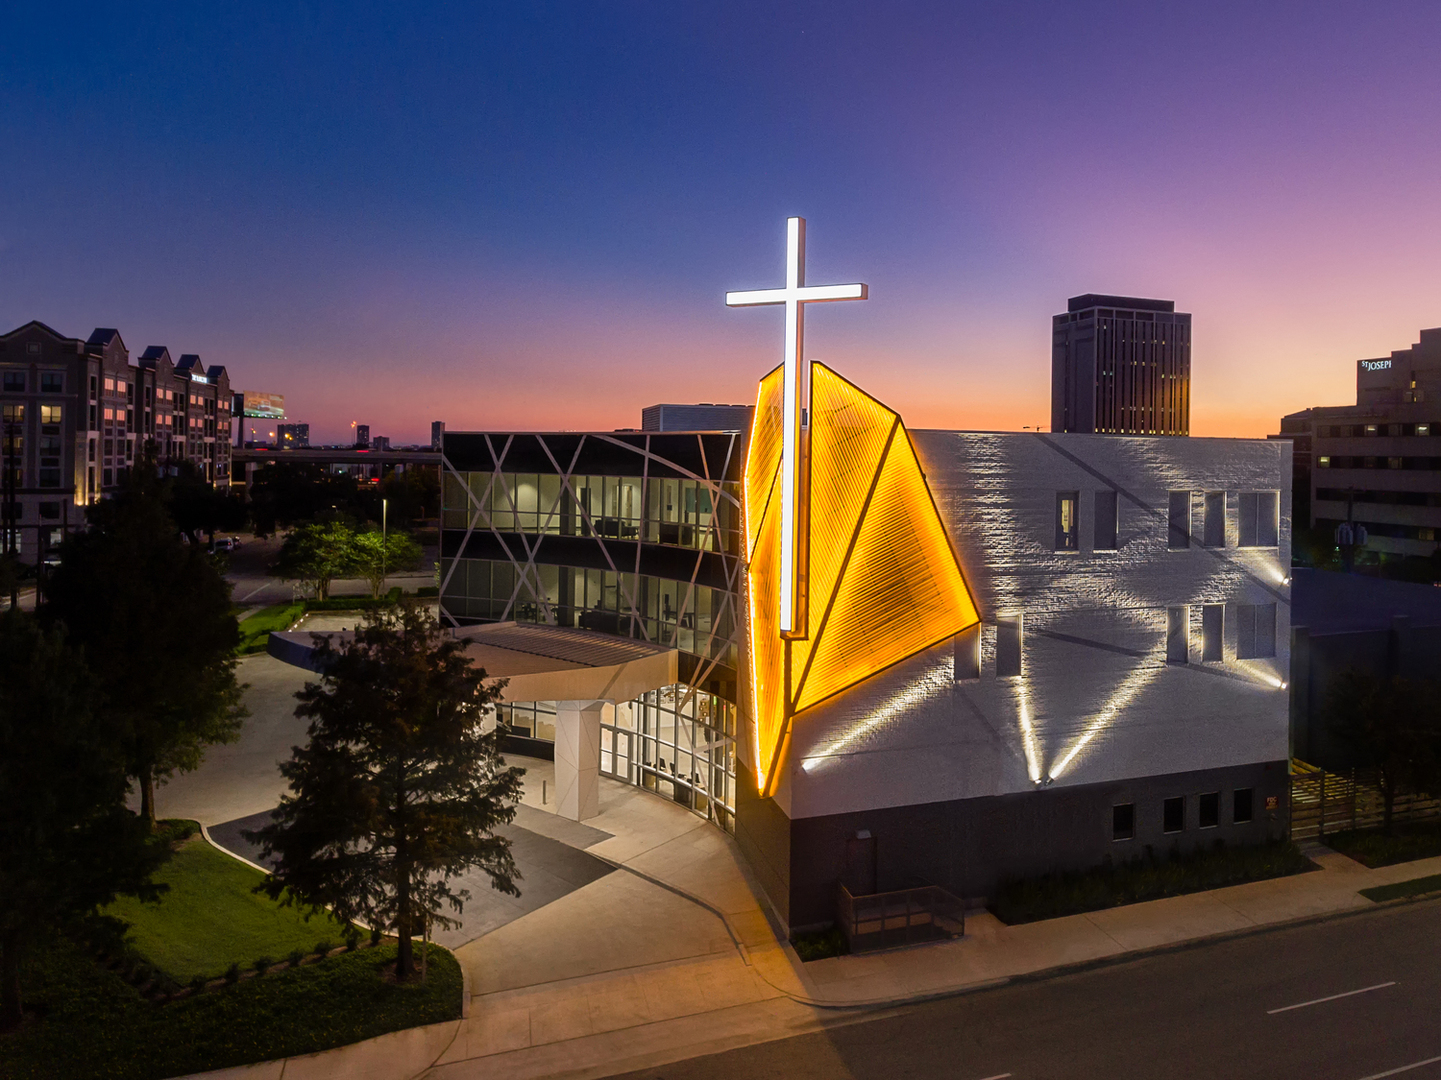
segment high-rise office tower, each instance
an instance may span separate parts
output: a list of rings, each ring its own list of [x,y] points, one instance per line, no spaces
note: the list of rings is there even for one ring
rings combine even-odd
[[[1191,314],[1176,312],[1172,301],[1092,294],[1069,298],[1067,312],[1053,317],[1052,394],[1051,431],[1148,435],[1188,435],[1189,429]]]

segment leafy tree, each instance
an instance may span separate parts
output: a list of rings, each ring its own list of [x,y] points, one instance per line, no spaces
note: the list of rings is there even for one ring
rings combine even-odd
[[[314,591],[316,599],[328,599],[332,580],[357,574],[359,570],[353,528],[345,522],[333,521],[297,525],[287,534],[276,562],[271,571],[275,576],[304,583]]]
[[[197,769],[209,744],[238,739],[245,714],[235,672],[239,629],[231,609],[229,585],[203,550],[181,542],[172,517],[167,513],[153,469],[137,467],[123,492],[90,508],[90,529],[69,538],[61,548],[61,562],[47,587],[46,619],[63,623],[97,678],[100,690],[98,710],[124,751],[127,771],[139,783],[144,821],[155,824],[154,785],[175,772]]]
[[[363,487],[349,473],[333,473],[320,464],[281,461],[257,469],[248,488],[251,515],[257,535],[271,535],[278,529],[304,522],[348,517],[357,520],[380,520],[380,494],[368,487]]]
[[[244,528],[250,516],[241,492],[216,489],[193,463],[184,460],[175,467],[175,475],[166,479],[161,486],[169,509],[179,528],[194,539],[203,531],[212,541],[217,530],[236,531]]]
[[[388,501],[389,522],[393,528],[412,529],[421,519],[437,517],[440,512],[441,493],[438,467],[420,466],[388,473],[381,482],[381,493]]]
[[[372,598],[380,598],[387,574],[412,571],[420,568],[422,560],[421,546],[409,535],[399,532],[391,532],[383,536],[380,531],[368,531],[353,535],[353,552],[358,572],[370,585]]]
[[[1353,669],[1338,674],[1330,685],[1324,710],[1330,728],[1355,752],[1359,764],[1376,767],[1383,800],[1383,831],[1390,834],[1396,797],[1402,789],[1434,791],[1441,774],[1441,709],[1437,703],[1437,688],[1394,676],[1384,677]]]
[[[296,715],[310,720],[308,746],[296,748],[281,770],[295,794],[284,796],[269,825],[246,836],[263,847],[265,860],[276,860],[274,872],[259,888],[272,897],[316,911],[328,906],[338,919],[394,928],[400,940],[397,977],[405,980],[414,970],[411,938],[424,918],[444,928],[458,924],[439,910],[446,902],[458,914],[471,893],[451,887],[452,878],[479,867],[497,890],[516,896],[518,873],[505,838],[494,835],[495,827],[513,821],[523,769],[507,768],[499,752],[500,729],[482,733],[482,712],[499,698],[502,683],[485,684],[485,671],[473,667],[462,643],[443,630],[418,605],[408,605],[371,614],[352,639],[337,645],[324,639],[315,653],[323,679],[299,692]]]
[[[0,1031],[20,1023],[22,1007],[19,973],[22,948],[46,928],[53,928],[111,901],[121,891],[152,898],[159,894],[149,877],[166,853],[163,846],[146,844],[146,823],[126,810],[127,768],[109,727],[96,715],[97,690],[90,675],[59,629],[43,631],[32,616],[13,609],[0,616]]]

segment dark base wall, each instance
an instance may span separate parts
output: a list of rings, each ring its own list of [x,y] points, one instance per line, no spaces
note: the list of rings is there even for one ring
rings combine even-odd
[[[790,821],[771,799],[738,798],[737,839],[783,922],[795,932],[832,922],[837,883],[844,880],[853,892],[888,891],[923,884],[938,884],[965,898],[989,897],[1002,880],[1094,866],[1106,858],[1129,859],[1143,855],[1148,847],[1158,854],[1215,843],[1246,844],[1287,836],[1288,763],[1276,762],[1159,776],[1082,787],[1050,788],[1004,796],[901,807]],[[1135,839],[1112,840],[1113,806],[1122,803],[1135,804]],[[1177,796],[1185,798],[1185,829],[1179,833],[1163,833],[1163,800]],[[1211,792],[1220,792],[1220,826],[1197,828],[1199,796]],[[1253,789],[1253,821],[1241,824],[1232,823],[1233,791]]]

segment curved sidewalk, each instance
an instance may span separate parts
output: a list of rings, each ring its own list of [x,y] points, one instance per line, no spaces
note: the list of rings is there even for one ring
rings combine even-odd
[[[732,841],[714,828],[654,797],[627,788],[620,799],[612,789],[596,825],[614,836],[588,850],[625,868],[456,951],[466,968],[473,994],[467,1019],[378,1038],[318,1055],[204,1075],[240,1080],[292,1080],[343,1075],[387,1080],[425,1076],[441,1080],[525,1080],[541,1077],[597,1077],[660,1065],[854,1021],[873,1009],[990,987],[1018,977],[1030,977],[1374,906],[1358,890],[1441,872],[1441,857],[1371,871],[1323,847],[1309,851],[1320,871],[1012,927],[983,914],[969,918],[965,939],[802,964],[772,930]],[[685,934],[665,934],[650,917],[682,920]]]

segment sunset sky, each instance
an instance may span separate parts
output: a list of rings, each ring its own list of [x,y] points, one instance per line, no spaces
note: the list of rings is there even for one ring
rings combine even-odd
[[[1354,401],[1354,361],[1409,346],[1420,328],[1441,325],[1441,83],[1441,7],[1433,3],[827,3],[325,4],[30,5],[8,12],[0,57],[0,115],[8,146],[0,176],[0,322],[6,330],[34,318],[79,337],[115,325],[135,355],[151,343],[227,365],[236,388],[284,393],[291,419],[311,423],[313,442],[345,438],[354,419],[399,442],[426,441],[432,418],[454,429],[638,427],[641,407],[659,401],[752,401],[757,378],[780,359],[778,309],[727,310],[724,291],[782,284],[785,216],[807,216],[812,282],[867,281],[871,300],[811,310],[806,349],[899,411],[912,427],[1015,428],[1049,421],[1049,317],[1088,290],[1167,298],[1194,315],[1192,434],[1261,436],[1293,409]]]

